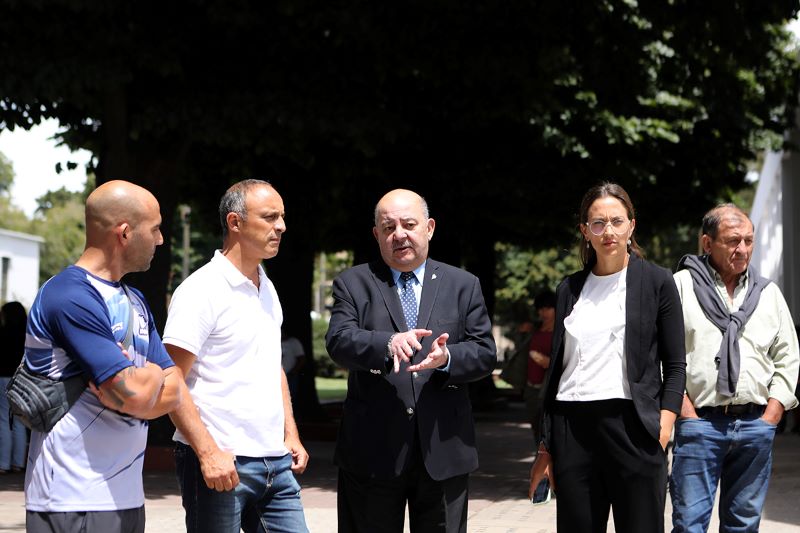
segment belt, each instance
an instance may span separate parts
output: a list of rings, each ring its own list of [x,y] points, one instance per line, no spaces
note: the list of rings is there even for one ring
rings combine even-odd
[[[766,407],[766,406],[753,403],[749,403],[745,404],[732,404],[721,406],[702,407],[696,409],[698,416],[703,417],[710,415],[716,415],[732,417],[739,417],[754,414],[762,415]]]

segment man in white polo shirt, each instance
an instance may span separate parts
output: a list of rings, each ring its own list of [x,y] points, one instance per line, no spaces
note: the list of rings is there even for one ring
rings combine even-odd
[[[286,377],[281,368],[281,337],[282,309],[274,287],[261,266],[261,261],[276,256],[285,226],[283,200],[269,183],[259,180],[245,180],[231,186],[221,200],[219,209],[223,233],[223,249],[216,251],[213,259],[186,279],[173,293],[163,340],[176,365],[182,370],[191,398],[170,415],[176,427],[176,465],[186,517],[187,532],[232,533],[258,531],[303,533],[307,531],[295,474],[304,472],[308,459],[293,418]]]

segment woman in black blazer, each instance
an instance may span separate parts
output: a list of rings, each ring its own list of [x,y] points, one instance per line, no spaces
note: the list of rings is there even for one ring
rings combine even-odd
[[[680,299],[670,271],[644,261],[633,234],[636,225],[633,206],[627,193],[617,184],[603,183],[586,192],[580,207],[581,257],[585,268],[567,277],[558,287],[551,365],[546,387],[541,440],[531,474],[530,493],[545,476],[557,492],[557,529],[566,533],[605,532],[611,509],[617,533],[663,532],[667,477],[667,458],[665,450],[681,405],[685,383],[684,331]]]

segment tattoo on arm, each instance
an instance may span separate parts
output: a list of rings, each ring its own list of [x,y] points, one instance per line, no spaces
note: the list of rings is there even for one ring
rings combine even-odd
[[[133,366],[126,369],[118,375],[112,378],[112,387],[109,391],[114,402],[117,406],[117,408],[121,408],[124,404],[125,400],[135,395],[135,393],[127,387],[126,380],[129,376],[132,378],[135,374],[136,367]]]

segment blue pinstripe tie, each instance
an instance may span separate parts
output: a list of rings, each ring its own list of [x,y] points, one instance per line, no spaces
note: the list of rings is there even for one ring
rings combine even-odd
[[[415,276],[413,272],[404,272],[399,276],[402,283],[400,299],[405,319],[409,330],[416,328],[417,318],[417,304],[414,289],[414,284]]]

